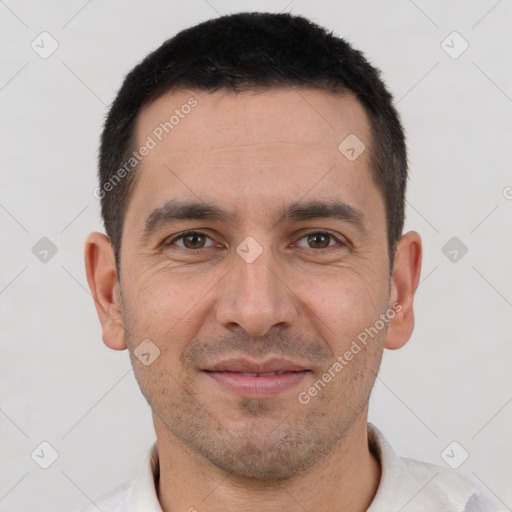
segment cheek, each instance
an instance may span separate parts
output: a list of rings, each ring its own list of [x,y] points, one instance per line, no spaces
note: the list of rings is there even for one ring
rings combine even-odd
[[[212,291],[218,281],[217,276],[204,274],[192,276],[181,276],[171,271],[159,271],[141,277],[128,288],[127,294],[130,298],[126,305],[127,314],[129,318],[130,330],[138,335],[159,341],[165,346],[169,346],[169,340],[173,341],[172,346],[177,348],[181,339],[190,339],[192,332],[197,328],[196,319],[202,318],[202,311],[208,302],[208,293]]]
[[[303,281],[304,292],[302,296],[307,298],[304,302],[305,307],[310,311],[309,315],[310,321],[316,323],[316,329],[326,341],[330,340],[331,350],[336,354],[342,350],[366,328],[374,324],[386,307],[386,292],[385,285],[374,279],[347,269],[335,275],[318,276],[314,279]]]
[[[297,306],[297,329],[302,325],[309,331],[312,327],[330,344],[332,352],[338,352],[364,329],[373,324],[386,307],[387,285],[375,265],[365,261],[365,265],[317,269],[311,272],[311,267],[299,269],[292,265],[283,267],[281,278],[289,284],[287,300],[293,301]],[[139,339],[149,338],[166,347],[170,345],[177,351],[186,349],[187,341],[194,338],[211,316],[216,301],[220,299],[218,284],[225,285],[223,279],[227,268],[219,266],[192,273],[174,269],[158,268],[140,274],[132,282],[126,283],[126,315],[131,332]]]

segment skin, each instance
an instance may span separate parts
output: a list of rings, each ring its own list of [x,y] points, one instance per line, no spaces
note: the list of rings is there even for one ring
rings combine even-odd
[[[253,510],[256,502],[260,511],[338,510],[363,511],[370,505],[378,487],[381,467],[368,448],[367,429],[368,402],[384,349],[398,349],[408,341],[414,327],[413,298],[420,278],[422,241],[416,232],[404,233],[397,247],[393,270],[389,276],[384,200],[368,169],[370,141],[368,118],[358,101],[350,94],[333,95],[317,90],[277,89],[242,93],[173,91],[155,101],[140,113],[135,133],[141,145],[152,131],[193,95],[198,105],[143,160],[138,181],[126,213],[121,251],[121,276],[116,273],[112,248],[106,235],[93,232],[87,239],[85,252],[87,276],[102,326],[104,344],[115,350],[129,349],[136,378],[152,409],[160,459],[159,499],[164,512],[195,509],[199,511]],[[245,398],[223,388],[201,371],[204,366],[230,355],[260,357],[274,354],[297,361],[310,370],[299,384],[272,397]],[[147,215],[170,200],[210,201],[236,214],[224,222],[213,220],[186,220],[162,225],[144,241],[140,235]],[[276,222],[276,209],[298,201],[340,200],[365,213],[366,231],[345,220],[326,218]],[[298,393],[308,390],[365,329],[371,326],[395,302],[402,307],[371,341],[307,404],[299,403]],[[355,134],[368,147],[353,163],[340,153],[337,146],[350,134]],[[160,355],[146,367],[133,354],[143,339],[149,339],[160,349]],[[235,250],[248,235],[255,239],[263,251],[252,263],[247,263]],[[172,240],[185,230],[196,230],[207,236],[185,247],[185,239]],[[306,235],[321,232],[333,235],[319,240]]]

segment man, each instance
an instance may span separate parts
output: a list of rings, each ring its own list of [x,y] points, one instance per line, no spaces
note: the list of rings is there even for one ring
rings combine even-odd
[[[157,439],[135,479],[98,501],[90,510],[115,511],[385,511],[495,511],[467,479],[449,470],[396,456],[378,429],[367,422],[368,402],[385,348],[398,349],[409,340],[414,326],[413,301],[421,270],[421,238],[415,231],[402,234],[407,173],[406,149],[400,121],[378,71],[347,43],[299,16],[252,13],[221,17],[183,31],[147,57],[126,78],[110,110],[103,131],[99,164],[100,185],[97,191],[108,236],[95,232],[88,237],[85,252],[87,276],[108,347],[118,350],[128,349],[138,383],[152,410]]]

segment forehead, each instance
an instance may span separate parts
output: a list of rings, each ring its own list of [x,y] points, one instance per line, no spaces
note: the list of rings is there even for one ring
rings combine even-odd
[[[233,149],[231,142],[236,141],[240,152],[256,144],[273,144],[284,142],[305,144],[309,151],[315,152],[336,149],[341,141],[351,133],[368,142],[369,126],[367,116],[362,106],[352,93],[331,94],[321,90],[298,88],[283,88],[238,93],[222,90],[211,93],[196,91],[173,91],[162,96],[141,111],[136,122],[136,139],[142,143],[145,136],[152,135],[158,145],[165,145],[176,153],[180,151],[211,151],[220,152]],[[192,130],[196,137],[188,136]]]
[[[349,203],[358,203],[363,211],[379,195],[368,170],[370,135],[369,121],[363,108],[352,94],[335,95],[319,90],[295,88],[234,93],[222,90],[212,93],[193,91],[174,91],[159,98],[141,111],[137,120],[135,132],[138,148],[151,141],[152,148],[142,160],[137,170],[140,176],[132,199],[140,215],[176,197],[230,204],[242,213],[250,205],[255,216],[255,202],[258,197],[258,210],[268,211],[274,203],[293,203],[302,198],[332,198],[333,194]],[[347,139],[357,152],[367,146],[357,159],[350,159],[342,150]]]

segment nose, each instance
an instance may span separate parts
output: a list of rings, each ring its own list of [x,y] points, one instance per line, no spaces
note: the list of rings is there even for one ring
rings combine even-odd
[[[250,337],[259,337],[267,335],[270,330],[278,326],[282,328],[292,326],[297,318],[297,301],[292,290],[282,274],[277,270],[278,266],[271,256],[271,249],[266,249],[256,260],[249,263],[237,255],[235,257],[234,268],[228,273],[216,304],[216,318],[218,323],[228,329],[243,328]]]

